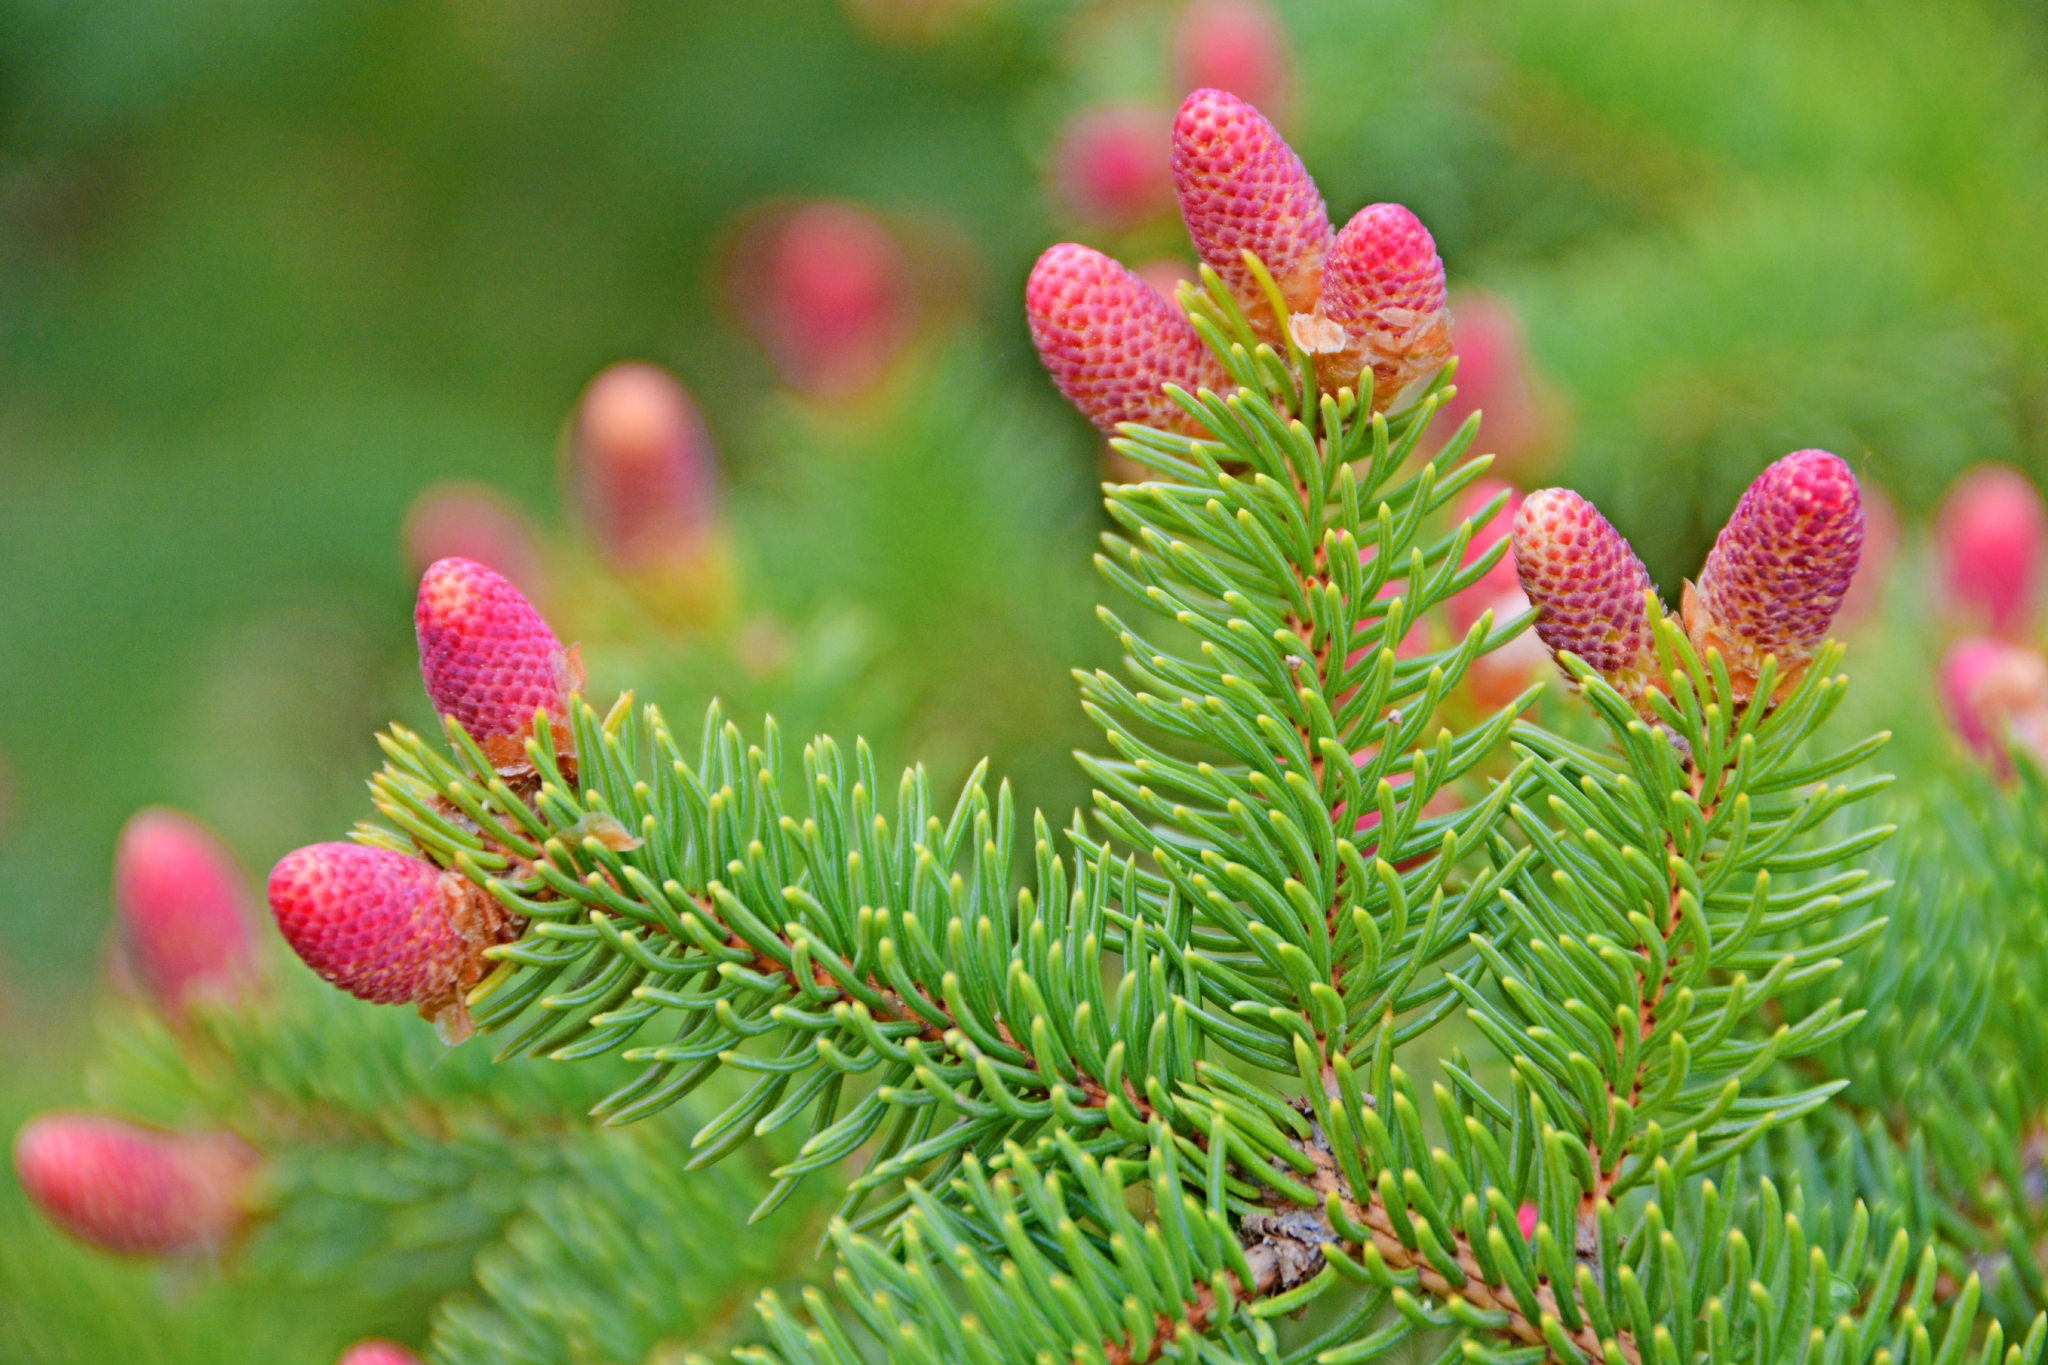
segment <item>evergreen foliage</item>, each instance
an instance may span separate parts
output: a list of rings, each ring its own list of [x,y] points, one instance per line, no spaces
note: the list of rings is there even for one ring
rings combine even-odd
[[[1474,422],[1431,433],[1456,370],[1401,396],[1321,387],[1281,292],[1250,257],[1254,317],[1212,272],[1180,299],[1226,390],[1170,393],[1190,432],[1124,426],[1112,446],[1146,481],[1111,486],[1100,570],[1119,595],[1100,615],[1124,666],[1076,674],[1101,749],[1078,756],[1093,806],[1064,822],[1025,812],[986,764],[956,788],[913,766],[889,799],[869,745],[740,729],[717,703],[687,731],[627,695],[607,711],[579,699],[510,766],[451,723],[444,740],[394,725],[359,840],[451,868],[525,927],[467,1003],[486,1037],[444,1053],[422,1025],[273,972],[266,992],[173,1025],[136,1010],[108,1016],[95,1102],[172,1126],[231,1128],[267,1156],[257,1229],[232,1262],[240,1275],[436,1301],[432,1354],[443,1362],[670,1359],[733,1347],[751,1365],[974,1361],[1583,1362],[2039,1363],[2047,1336],[2048,1141],[2042,1131],[2043,781],[2023,760],[2018,788],[1880,797],[1879,737],[1840,742],[1841,650],[1831,643],[1789,681],[1736,679],[1651,598],[1656,667],[1640,692],[1564,656],[1568,687],[1482,712],[1460,683],[1530,624],[1489,618],[1445,639],[1438,609],[1501,558],[1468,550],[1491,512],[1450,514],[1486,472]],[[883,653],[824,616],[789,690],[805,719],[845,708],[851,678]],[[902,399],[920,451],[960,440],[971,386],[958,361]],[[740,666],[652,656],[671,693]],[[1596,455],[1632,444],[1620,402],[1593,412]],[[973,614],[948,610],[886,624],[905,634]],[[1009,740],[1034,713],[990,704]],[[737,1309],[764,1288],[758,1330]]]
[[[452,721],[448,748],[394,727],[366,840],[453,866],[529,926],[469,1002],[500,1056],[644,1068],[593,1106],[608,1125],[654,1119],[717,1076],[739,1092],[689,1137],[687,1166],[706,1167],[783,1128],[802,1135],[752,1215],[767,1218],[816,1174],[861,1154],[833,1228],[841,1303],[764,1301],[771,1341],[750,1358],[852,1365],[864,1334],[892,1360],[1372,1359],[1405,1345],[1480,1360],[2007,1359],[2006,1326],[1979,1327],[1980,1282],[1945,1278],[1941,1250],[1881,1189],[1841,1212],[1764,1143],[1842,1093],[1846,1078],[1784,1079],[1833,1052],[1863,1019],[1818,985],[1889,922],[1870,912],[1889,886],[1855,864],[1891,832],[1854,815],[1886,778],[1851,778],[1884,738],[1834,749],[1816,734],[1844,693],[1831,645],[1782,690],[1767,662],[1750,705],[1652,599],[1660,679],[1633,699],[1566,654],[1590,726],[1576,739],[1514,719],[1528,698],[1466,727],[1431,728],[1464,668],[1528,624],[1481,619],[1463,639],[1402,657],[1410,622],[1485,572],[1502,548],[1466,562],[1471,521],[1444,529],[1440,512],[1483,471],[1470,421],[1427,461],[1417,453],[1448,374],[1395,415],[1374,412],[1371,392],[1320,394],[1305,356],[1262,344],[1212,274],[1182,302],[1239,391],[1174,395],[1211,439],[1125,427],[1117,448],[1156,477],[1112,490],[1103,573],[1152,613],[1141,626],[1105,608],[1131,679],[1085,674],[1082,694],[1111,751],[1081,760],[1097,786],[1094,822],[1033,820],[1029,885],[1014,892],[1018,812],[979,772],[948,802],[913,768],[885,813],[874,756],[818,738],[804,749],[801,799],[783,796],[784,743],[771,722],[751,746],[714,706],[688,755],[656,707],[572,705],[567,731],[529,739],[530,803]],[[1427,1098],[1395,1056],[1464,1008],[1487,1056],[1452,1050]],[[2013,1361],[2038,1359],[2046,1328],[2014,1325]],[[1311,1303],[1326,1306],[1312,1340],[1278,1326]],[[1425,810],[1452,783],[1468,798],[1450,815]]]

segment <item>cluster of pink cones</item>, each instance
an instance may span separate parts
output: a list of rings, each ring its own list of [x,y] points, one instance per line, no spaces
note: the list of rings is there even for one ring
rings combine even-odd
[[[280,861],[269,878],[269,906],[287,944],[322,978],[365,1001],[414,1004],[453,1039],[467,1028],[463,999],[485,970],[484,950],[515,933],[517,927],[467,881],[420,858],[355,843],[325,843],[297,850]],[[58,1113],[33,1120],[17,1136],[13,1158],[23,1190],[53,1224],[113,1254],[171,1257],[214,1254],[235,1242],[260,1202],[261,1159],[228,1131],[173,1132],[101,1115]],[[113,961],[116,978],[175,1028],[186,1028],[195,1008],[233,1006],[262,989],[253,901],[231,856],[207,830],[175,811],[147,810],[132,819],[119,841],[114,877],[117,935]],[[415,616],[423,678],[437,712],[460,723],[495,762],[515,766],[536,726],[548,725],[565,751],[568,697],[582,682],[576,658],[508,579],[473,561],[449,558],[434,564],[423,578]],[[411,1359],[386,1342],[357,1347],[362,1362]]]
[[[1371,370],[1375,407],[1384,408],[1411,382],[1436,370],[1451,352],[1443,265],[1429,232],[1411,212],[1397,204],[1371,204],[1333,233],[1322,196],[1295,153],[1251,103],[1220,90],[1205,87],[1188,95],[1171,127],[1169,167],[1181,215],[1199,257],[1216,271],[1262,337],[1280,347],[1289,339],[1311,357],[1325,389],[1359,388],[1363,371]],[[1132,271],[1092,248],[1068,242],[1045,251],[1033,269],[1026,291],[1026,314],[1039,355],[1061,392],[1105,433],[1130,421],[1194,435],[1198,425],[1162,392],[1162,385],[1223,391],[1228,380],[1179,308]],[[1255,257],[1278,289],[1288,314],[1288,338],[1245,253]]]
[[[2048,574],[2048,511],[2035,487],[2019,472],[2002,466],[1982,466],[1961,478],[1935,517],[1932,546],[1942,619],[1957,623],[1965,632],[1950,645],[1940,665],[1939,689],[1950,723],[1969,751],[2003,776],[2011,776],[2015,749],[2048,766],[2048,661],[2039,640],[2044,579]]]
[[[1865,535],[1860,487],[1844,462],[1824,450],[1801,450],[1772,463],[1749,487],[1721,532],[1696,581],[1686,584],[1683,623],[1695,650],[1716,650],[1726,665],[1735,698],[1745,703],[1755,695],[1766,659],[1775,659],[1776,694],[1781,695],[1801,677],[1837,614],[1858,567]],[[1573,491],[1553,487],[1527,495],[1515,518],[1512,542],[1520,583],[1536,612],[1535,633],[1554,654],[1570,652],[1630,700],[1640,703],[1661,678],[1654,637],[1655,586],[1629,543],[1588,500]]]
[[[331,842],[300,848],[280,861],[269,876],[268,899],[279,930],[302,961],[330,983],[368,1002],[413,1004],[453,1042],[469,1032],[464,998],[486,971],[485,950],[516,935],[518,925],[467,880],[415,856],[355,843]],[[472,561],[448,558],[431,566],[421,581],[415,616],[423,681],[438,714],[459,723],[500,771],[516,770],[537,727],[547,727],[559,750],[568,749],[567,706],[583,679],[575,649],[564,647],[534,607],[503,577]]]

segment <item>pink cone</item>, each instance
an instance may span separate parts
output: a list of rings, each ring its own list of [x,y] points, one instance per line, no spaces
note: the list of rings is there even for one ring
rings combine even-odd
[[[2012,638],[2032,634],[2038,622],[2043,586],[2044,565],[2048,565],[2048,514],[2035,487],[2017,470],[1989,464],[1970,471],[1954,486],[1937,515],[1934,530],[1935,557],[1948,606],[1970,623]]]
[[[139,1256],[191,1255],[217,1250],[231,1240],[245,1222],[247,1194],[259,1160],[247,1146],[226,1132],[176,1135],[97,1115],[52,1113],[33,1120],[16,1135],[14,1164],[22,1189],[46,1218],[68,1234],[109,1253]]]
[[[336,1365],[420,1365],[419,1358],[405,1348],[387,1340],[375,1339],[357,1343],[348,1348],[338,1360]]]
[[[1590,502],[1572,491],[1553,487],[1527,495],[1516,517],[1512,536],[1513,554],[1521,586],[1537,613],[1534,631],[1553,655],[1570,651],[1631,700],[1659,673],[1645,594],[1654,590],[1649,575],[1630,546]]]
[[[1204,389],[1228,393],[1235,389],[1181,312],[1120,264],[1086,246],[1063,244],[1047,249],[1033,268],[1026,289],[1027,320],[1038,354],[1060,391],[1103,432],[1113,432],[1118,423],[1132,422],[1192,435],[1200,427],[1161,390],[1169,382],[1194,393]]]
[[[2016,741],[2048,763],[2048,661],[2037,648],[1985,637],[1970,637],[1953,644],[1942,659],[1938,675],[1939,691],[1950,724],[1975,758],[1990,763],[2004,777],[2012,773],[2007,744]]]
[[[1296,154],[1252,104],[1223,91],[1207,87],[1191,93],[1182,104],[1173,129],[1171,167],[1184,221],[1200,258],[1215,269],[1257,324],[1278,335],[1269,309],[1241,255],[1252,250],[1275,281],[1290,310],[1304,313],[1314,306],[1331,237],[1327,213],[1322,197]]]
[[[282,858],[270,875],[267,895],[278,926],[295,953],[320,977],[361,1000],[382,1004],[411,1003],[443,1025],[444,1035],[466,1035],[467,1019],[461,1012],[462,997],[487,971],[484,949],[517,936],[519,926],[488,896],[457,875],[396,852],[343,841],[304,847]]]
[[[667,372],[651,364],[624,361],[600,372],[583,391],[574,420],[568,454],[576,505],[592,541],[612,568],[629,575],[661,572],[696,558],[714,521],[717,483],[716,457],[707,428],[687,390]]]
[[[483,484],[453,482],[433,485],[417,497],[405,517],[404,540],[413,572],[417,575],[442,558],[467,558],[494,570],[530,598],[542,594],[546,580],[538,548],[526,520],[508,500]]]
[[[1109,105],[1082,111],[1062,131],[1052,154],[1052,188],[1063,210],[1079,223],[1110,231],[1126,231],[1173,208],[1174,192],[1168,162],[1171,128],[1167,113],[1144,105]]]
[[[197,998],[230,999],[251,987],[256,977],[253,898],[233,858],[207,830],[183,814],[160,808],[137,813],[123,829],[116,851],[113,879],[114,901],[127,968],[142,991],[166,1018],[182,1020],[188,1005]]]
[[[909,339],[915,314],[903,254],[894,234],[872,212],[851,204],[820,200],[763,223],[735,261],[734,295],[746,320],[788,384],[810,397],[835,401],[853,398],[876,386]]]
[[[422,578],[414,616],[423,680],[437,713],[455,718],[477,741],[517,741],[531,732],[537,711],[558,722],[567,716],[567,697],[581,686],[581,667],[571,651],[566,651],[536,610],[505,578],[471,559],[451,558],[435,562]]]
[[[1326,390],[1357,385],[1360,369],[1369,364],[1374,372],[1376,409],[1385,409],[1408,384],[1433,372],[1450,356],[1451,337],[1443,265],[1430,234],[1413,213],[1399,204],[1374,204],[1360,210],[1337,235],[1325,256],[1318,314],[1342,332],[1296,327],[1297,340],[1317,356],[1318,373]]]
[[[1685,622],[1696,650],[1718,649],[1725,659],[1738,700],[1749,698],[1766,655],[1776,655],[1781,692],[1793,685],[1826,635],[1857,568],[1864,534],[1860,492],[1849,467],[1829,452],[1808,449],[1792,453],[1769,466],[1746,490],[1685,598]]]
[[[1210,88],[1226,91],[1279,118],[1289,96],[1291,57],[1288,41],[1270,7],[1258,0],[1194,0],[1183,12],[1175,26],[1171,44],[1176,92]]]

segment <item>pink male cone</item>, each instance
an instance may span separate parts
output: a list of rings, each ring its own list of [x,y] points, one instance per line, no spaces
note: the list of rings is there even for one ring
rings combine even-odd
[[[153,809],[140,812],[126,824],[117,846],[113,882],[124,963],[143,992],[165,1017],[179,1022],[194,999],[227,1000],[247,989],[256,978],[253,899],[231,856],[205,828],[173,810]]]
[[[1708,557],[1696,584],[1689,584],[1684,597],[1684,621],[1696,651],[1720,650],[1738,701],[1753,696],[1766,655],[1777,658],[1777,697],[1783,697],[1804,673],[1814,650],[1822,643],[1856,572],[1864,536],[1859,486],[1846,464],[1828,452],[1809,449],[1792,453],[1769,466],[1746,490]]]
[[[398,1344],[383,1339],[375,1339],[357,1343],[348,1348],[338,1360],[336,1365],[420,1365],[418,1357]]]
[[[1658,672],[1646,594],[1655,591],[1648,573],[1625,539],[1588,500],[1569,490],[1551,487],[1526,496],[1517,514],[1512,535],[1513,554],[1522,588],[1536,612],[1535,633],[1553,654],[1571,652],[1632,701],[1639,701]]]
[[[1444,267],[1431,235],[1413,213],[1398,204],[1373,204],[1361,210],[1337,235],[1326,256],[1316,317],[1296,320],[1296,340],[1314,356],[1323,388],[1357,387],[1362,368],[1372,368],[1375,410],[1385,410],[1408,385],[1440,368],[1451,352],[1450,316],[1447,310]]]
[[[1201,260],[1212,265],[1268,341],[1280,341],[1276,321],[1242,254],[1250,250],[1271,275],[1290,311],[1307,312],[1315,306],[1331,232],[1324,200],[1296,154],[1255,107],[1221,89],[1194,90],[1182,104],[1174,125],[1170,165],[1184,221]]]
[[[582,685],[582,671],[576,651],[565,649],[533,606],[502,576],[475,561],[453,557],[434,563],[422,578],[415,614],[422,678],[437,712],[458,721],[496,764],[520,762],[525,738],[531,734],[537,712],[544,714],[566,740],[567,697]]]
[[[1201,427],[1161,389],[1170,382],[1193,394],[1203,389],[1226,393],[1235,389],[1181,312],[1126,268],[1095,250],[1074,243],[1050,247],[1033,267],[1026,289],[1027,321],[1040,358],[1062,394],[1103,432],[1112,434],[1119,423],[1132,422],[1186,434],[1201,434]]]
[[[23,1190],[42,1213],[66,1233],[105,1251],[123,1255],[156,1256],[203,1254],[224,1247],[244,1225],[249,1184],[259,1162],[254,1152],[228,1133],[176,1135],[97,1115],[55,1114],[34,1119],[18,1133],[14,1149],[15,1170]]]
[[[1259,0],[1195,0],[1185,8],[1172,33],[1172,53],[1176,90],[1182,92],[1207,87],[1229,92],[1282,118],[1290,84],[1291,55],[1287,39],[1271,9]]]
[[[2001,777],[2010,777],[2013,769],[2008,744],[2016,743],[2033,753],[2037,761],[2048,763],[2048,662],[2039,649],[1984,637],[1972,637],[1953,644],[1941,660],[1938,679],[1940,693],[1949,722],[1975,758],[1990,764]]]
[[[2039,618],[2044,575],[2048,568],[2048,514],[2041,497],[2024,475],[2007,467],[1992,465],[1973,469],[1958,482],[1937,513],[1933,536],[1935,557],[1947,606],[1978,627],[2012,639],[2032,633]]]
[[[298,956],[323,979],[360,999],[381,1004],[410,1003],[435,1022],[445,1041],[458,1042],[471,1031],[463,999],[489,967],[484,950],[517,937],[522,924],[492,898],[458,875],[391,850],[332,841],[295,850],[279,862],[269,878],[269,902],[281,932]]]
[[[1167,119],[1164,111],[1141,105],[1109,105],[1082,111],[1063,130],[1053,153],[1051,183],[1061,207],[1078,222],[1116,232],[1129,231],[1173,206],[1173,187],[1167,160]]]

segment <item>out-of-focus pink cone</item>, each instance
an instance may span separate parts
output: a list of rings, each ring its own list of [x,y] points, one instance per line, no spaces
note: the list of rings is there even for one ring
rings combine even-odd
[[[1207,87],[1227,91],[1276,118],[1283,118],[1290,91],[1291,54],[1288,41],[1271,9],[1259,0],[1194,0],[1181,14],[1172,34],[1173,69],[1177,94]]]
[[[1109,105],[1081,111],[1060,134],[1052,158],[1052,186],[1062,208],[1079,223],[1111,231],[1126,231],[1173,208],[1173,184],[1168,163],[1171,123],[1166,112],[1144,105]]]
[[[1201,259],[1216,269],[1255,325],[1272,341],[1279,341],[1276,319],[1243,259],[1243,251],[1253,251],[1277,285],[1290,311],[1308,312],[1315,305],[1331,235],[1324,199],[1297,156],[1263,115],[1247,101],[1219,89],[1203,88],[1187,96],[1175,120],[1170,164],[1184,222]]]
[[[872,212],[850,204],[821,200],[763,222],[735,259],[734,297],[740,311],[789,385],[814,399],[841,400],[861,395],[880,381],[910,336],[915,312],[905,264],[896,237]]]
[[[377,1339],[363,1341],[349,1347],[337,1361],[337,1365],[420,1365],[419,1358],[403,1347],[388,1340]]]
[[[152,808],[132,817],[121,834],[115,856],[113,888],[125,966],[148,999],[167,1018],[181,1021],[190,1002],[204,998],[227,1000],[248,989],[256,980],[253,899],[231,856],[207,830],[183,814]]]
[[[226,1132],[176,1135],[97,1115],[52,1113],[33,1120],[18,1133],[14,1148],[15,1171],[26,1195],[53,1224],[80,1240],[110,1253],[138,1256],[200,1255],[224,1247],[245,1224],[249,1187],[259,1164],[255,1152]]]
[[[1495,545],[1509,538],[1524,498],[1520,491],[1504,480],[1482,476],[1460,497],[1452,512],[1457,521],[1476,517],[1495,498],[1505,492],[1507,499],[1500,509],[1482,524],[1476,524],[1461,562],[1468,567],[1482,558]],[[1512,548],[1472,585],[1449,598],[1444,607],[1453,627],[1462,634],[1504,593],[1519,592],[1519,580]]]
[[[1523,1202],[1517,1210],[1517,1226],[1524,1240],[1533,1240],[1540,1218],[1540,1210],[1534,1202]]]
[[[1940,695],[1951,726],[1976,758],[1992,765],[2001,776],[2009,777],[2013,769],[2008,745],[2015,743],[2048,766],[2048,660],[2038,648],[1987,637],[1970,637],[1954,643],[1941,660],[1938,678]]]
[[[298,956],[323,979],[361,1000],[384,1004],[410,1003],[435,1022],[445,1040],[458,1041],[470,1031],[462,999],[488,968],[484,950],[516,937],[521,926],[495,900],[458,875],[391,850],[339,841],[300,848],[280,861],[269,876],[268,899],[280,931]]]
[[[1584,498],[1568,489],[1550,488],[1527,494],[1515,519],[1512,537],[1513,555],[1523,591],[1536,611],[1535,633],[1553,655],[1570,651],[1629,699],[1637,700],[1658,672],[1647,594],[1655,591],[1650,576],[1624,537]]]
[[[1093,249],[1074,243],[1050,247],[1034,266],[1026,286],[1027,321],[1040,358],[1062,394],[1103,432],[1112,433],[1119,422],[1134,422],[1190,435],[1201,428],[1161,389],[1170,382],[1193,394],[1203,389],[1227,393],[1235,389],[1180,310],[1121,265]]]
[[[586,387],[577,408],[568,451],[575,499],[583,522],[598,551],[617,571],[629,575],[660,573],[697,560],[714,522],[717,485],[716,458],[708,431],[688,391],[666,371],[649,363],[623,362],[604,369]]]
[[[1792,453],[1769,466],[1746,490],[1708,557],[1697,584],[1687,584],[1683,617],[1695,650],[1718,649],[1726,663],[1737,700],[1751,698],[1766,655],[1776,656],[1779,697],[1791,690],[1825,637],[1857,568],[1864,536],[1859,485],[1845,463],[1826,451],[1809,449]]]
[[[456,719],[496,763],[516,762],[539,711],[558,724],[566,718],[568,696],[583,685],[578,655],[564,648],[532,605],[504,577],[473,561],[453,557],[433,564],[422,578],[415,613],[422,677],[437,713]]]
[[[1413,381],[1436,371],[1450,355],[1450,320],[1446,305],[1444,267],[1429,233],[1412,212],[1397,204],[1373,204],[1359,211],[1337,235],[1325,257],[1319,305],[1314,315],[1298,315],[1293,328],[1296,341],[1315,358],[1319,379],[1325,390],[1359,386],[1360,371],[1369,366],[1374,374],[1374,410],[1384,410]]]
[[[1864,537],[1859,563],[1837,614],[1838,628],[1847,631],[1873,616],[1880,609],[1900,540],[1900,526],[1897,512],[1890,498],[1876,485],[1865,485],[1862,490]]]
[[[2048,516],[2039,493],[2023,474],[2004,466],[1988,465],[1970,471],[1952,489],[1936,517],[1933,536],[1936,561],[1948,607],[1969,624],[2008,637],[2026,636],[2034,630],[2040,612],[2044,567],[2048,565]]]
[[[1463,291],[1450,300],[1452,349],[1457,361],[1454,396],[1440,409],[1441,430],[1453,431],[1475,411],[1484,412],[1477,448],[1496,456],[1496,470],[1515,475],[1540,462],[1554,441],[1556,399],[1543,387],[1530,362],[1520,322],[1511,306],[1493,295]]]
[[[423,573],[431,564],[446,558],[465,558],[484,565],[503,576],[529,598],[543,595],[547,578],[529,524],[508,500],[482,484],[463,482],[437,483],[420,494],[406,515],[403,535],[413,573]]]

